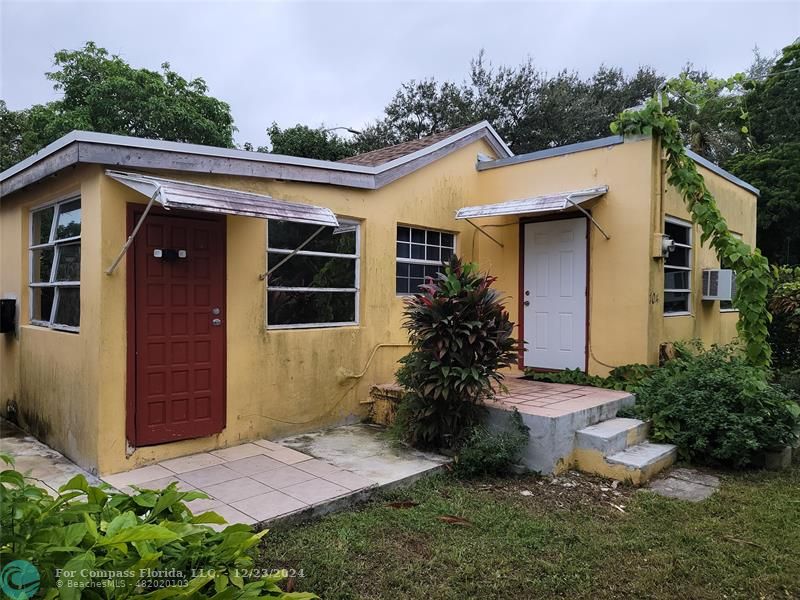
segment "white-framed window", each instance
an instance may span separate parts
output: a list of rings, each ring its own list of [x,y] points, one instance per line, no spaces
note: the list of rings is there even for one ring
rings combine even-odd
[[[30,214],[29,277],[30,303],[30,322],[35,325],[70,331],[78,331],[80,322],[81,204],[79,196],[33,209]]]
[[[267,270],[274,270],[267,277],[267,327],[272,328],[303,328],[357,325],[359,316],[360,226],[358,222],[339,219],[340,227],[326,227],[298,251],[293,253],[320,228],[316,225],[270,220],[267,226]]]
[[[739,312],[733,305],[732,300],[721,300],[719,304],[721,312]],[[731,267],[724,258],[720,262],[720,269],[729,269]],[[735,296],[736,290],[736,286],[735,271],[733,275],[732,290],[733,296]],[[742,240],[742,235],[738,233],[732,232],[732,235],[738,239]]]
[[[432,277],[441,270],[442,262],[448,260],[455,252],[455,235],[451,232],[398,225],[397,230],[396,253],[396,294],[401,295],[412,294],[417,292],[419,286],[425,283],[426,277]]]
[[[672,217],[665,217],[664,231],[675,243],[675,250],[668,255],[664,263],[664,314],[689,314],[691,307],[692,254],[692,223]]]

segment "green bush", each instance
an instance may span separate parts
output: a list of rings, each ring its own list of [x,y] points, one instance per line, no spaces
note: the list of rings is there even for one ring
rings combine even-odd
[[[658,368],[654,366],[636,363],[620,366],[612,369],[607,377],[590,375],[579,369],[567,369],[562,371],[546,372],[541,372],[531,369],[526,369],[526,378],[538,381],[576,385],[583,385],[609,389],[621,390],[635,392],[638,386]]]
[[[499,370],[515,363],[518,345],[512,336],[513,325],[497,291],[491,287],[496,278],[479,272],[476,264],[464,264],[454,255],[443,267],[443,271],[420,288],[421,292],[406,300],[404,325],[409,332],[412,349],[401,361],[396,380],[406,389],[407,437],[412,444],[423,447],[456,448],[485,413],[484,401],[495,395],[493,385],[500,386],[503,377]]]
[[[529,428],[525,425],[516,407],[509,416],[509,423],[505,430],[494,432],[481,425],[475,427],[457,454],[454,464],[456,474],[462,477],[476,477],[490,475],[506,475],[520,459],[529,437]]]
[[[769,326],[770,338],[773,354],[773,366],[777,369],[800,369],[800,267],[784,267],[773,268],[774,283],[770,291],[768,303],[772,317],[772,321]]]
[[[179,492],[173,484],[160,491],[141,490],[130,496],[89,485],[83,476],[77,475],[61,488],[58,497],[51,497],[46,490],[31,484],[17,471],[11,468],[0,472],[0,562],[4,565],[16,560],[28,561],[39,571],[41,596],[48,599],[76,600],[80,598],[101,599],[140,597],[156,600],[175,598],[198,600],[209,598],[227,599],[275,598],[292,599],[317,598],[311,593],[284,593],[277,585],[284,577],[281,573],[264,575],[254,570],[253,552],[267,530],[255,534],[248,525],[230,525],[218,533],[209,524],[225,524],[216,512],[194,516],[184,503],[194,499],[208,497],[198,492]],[[9,457],[0,455],[7,464],[13,464]]]
[[[733,346],[716,347],[693,354],[680,346],[676,357],[657,370],[639,386],[636,413],[641,418],[652,420],[652,441],[675,443],[682,457],[696,463],[707,463],[741,467],[752,463],[760,451],[787,445],[795,439],[800,408],[784,390],[768,381],[766,371],[748,364],[739,349]]]

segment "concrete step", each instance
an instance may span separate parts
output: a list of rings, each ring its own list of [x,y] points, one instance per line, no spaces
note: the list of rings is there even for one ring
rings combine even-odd
[[[646,482],[663,469],[673,464],[677,457],[677,446],[670,444],[659,444],[648,442],[643,442],[606,457],[606,462],[613,467],[622,467],[627,476],[622,479],[629,479],[637,485]]]
[[[576,448],[590,450],[595,450],[606,456],[620,452],[631,446],[638,444],[646,440],[650,424],[639,419],[623,418],[612,418],[576,431]]]

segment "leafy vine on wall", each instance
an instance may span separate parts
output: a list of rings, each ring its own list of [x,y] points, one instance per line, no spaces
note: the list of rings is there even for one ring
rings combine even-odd
[[[699,107],[711,95],[723,89],[732,91],[744,82],[744,75],[740,74],[728,79],[712,79],[701,85],[682,77],[671,80],[639,109],[622,112],[611,125],[612,132],[627,135],[647,135],[659,140],[665,153],[669,184],[681,193],[694,222],[701,228],[701,243],[709,242],[720,259],[736,272],[737,289],[733,304],[739,311],[738,334],[744,344],[747,359],[754,365],[768,367],[771,361],[771,350],[768,341],[768,327],[771,317],[766,303],[771,277],[768,261],[761,253],[733,235],[698,170],[695,162],[687,153],[677,120],[669,111],[670,98],[691,103]],[[741,118],[746,119],[748,115],[742,110]],[[743,126],[741,131],[747,134],[747,128]]]

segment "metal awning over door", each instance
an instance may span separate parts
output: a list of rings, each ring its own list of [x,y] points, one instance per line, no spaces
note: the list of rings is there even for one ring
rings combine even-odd
[[[562,192],[491,204],[465,207],[457,210],[455,218],[466,220],[482,232],[483,230],[471,221],[473,219],[513,215],[539,215],[557,213],[574,207],[588,217],[606,238],[611,239],[581,204],[604,195],[608,192],[608,186],[599,186],[599,187],[567,192]]]
[[[320,226],[301,247],[326,227],[338,227],[339,223],[335,215],[329,208],[274,199],[270,196],[231,189],[197,184],[134,173],[106,170],[108,176],[148,197],[149,201],[119,254],[106,271],[107,276],[112,274],[133,242],[138,231],[154,203],[157,202],[167,209],[174,209],[236,215],[316,225]]]
[[[236,215],[337,227],[339,221],[329,208],[280,200],[268,196],[226,188],[209,186],[139,174],[109,170],[105,173],[110,177],[150,198],[154,197],[156,202],[168,208]]]

